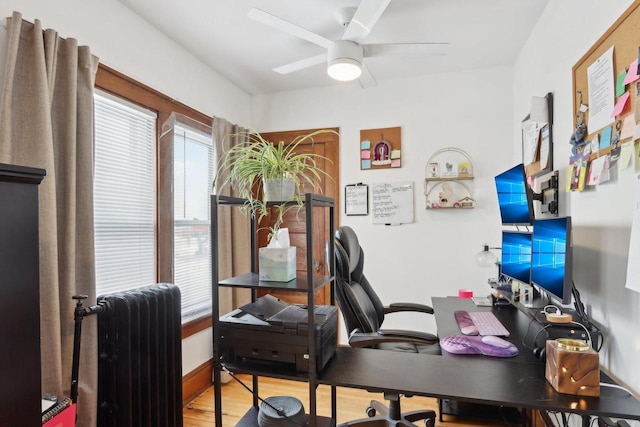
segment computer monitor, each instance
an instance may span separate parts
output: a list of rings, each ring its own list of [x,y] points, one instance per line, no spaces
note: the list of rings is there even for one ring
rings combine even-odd
[[[530,284],[531,268],[532,240],[531,233],[518,232],[514,231],[502,231],[502,245],[501,250],[502,254],[501,273],[506,276],[512,279],[525,284]]]
[[[532,239],[532,259],[531,282],[541,290],[546,292],[549,296],[563,304],[571,303],[572,281],[572,265],[571,216],[563,218],[542,219],[534,221]]]
[[[526,180],[524,164],[520,164],[496,176],[495,181],[501,217],[503,225],[531,225],[534,219],[533,200],[533,193]]]

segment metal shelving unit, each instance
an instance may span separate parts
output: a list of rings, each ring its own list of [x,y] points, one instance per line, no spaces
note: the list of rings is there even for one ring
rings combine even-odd
[[[259,404],[258,396],[259,390],[258,377],[263,376],[308,382],[309,388],[308,427],[335,427],[336,411],[336,386],[331,386],[331,418],[318,416],[316,405],[317,376],[314,320],[315,292],[325,286],[331,286],[330,295],[330,305],[335,303],[333,276],[324,276],[314,275],[313,260],[314,235],[313,230],[314,207],[323,207],[328,209],[328,242],[332,243],[335,229],[335,207],[333,199],[315,194],[307,193],[304,198],[306,217],[307,274],[298,276],[289,282],[270,282],[258,280],[257,245],[257,222],[255,217],[251,218],[251,272],[230,278],[220,279],[218,259],[219,247],[218,237],[219,223],[219,207],[224,206],[239,208],[245,204],[245,199],[216,195],[211,195],[212,296],[213,352],[215,427],[222,427],[221,370],[223,363],[221,356],[221,340],[219,324],[220,315],[219,302],[219,286],[246,288],[251,289],[252,301],[255,301],[259,289],[274,289],[292,292],[305,292],[307,296],[308,318],[309,366],[308,372],[297,372],[293,366],[290,370],[277,367],[267,367],[263,364],[247,362],[224,363],[233,372],[253,375],[253,404],[239,422],[238,426],[257,426],[257,419]],[[334,244],[327,244],[328,259],[334,262]],[[331,265],[328,272],[336,271]]]

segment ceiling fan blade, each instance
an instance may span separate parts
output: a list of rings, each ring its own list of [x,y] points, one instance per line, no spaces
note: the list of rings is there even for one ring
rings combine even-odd
[[[447,54],[450,44],[448,43],[389,43],[387,44],[367,44],[363,45],[364,57],[398,56],[443,56]]]
[[[284,65],[273,69],[275,71],[281,74],[287,74],[306,68],[325,62],[326,62],[327,58],[326,52],[322,54],[318,55]]]
[[[290,22],[257,8],[253,8],[248,12],[248,17],[278,30],[288,33],[294,36],[305,40],[322,47],[327,48],[333,43],[332,41]]]
[[[354,41],[360,43],[364,40],[389,4],[391,0],[362,0],[359,6],[344,33],[342,39]]]
[[[361,65],[361,70],[362,72],[359,78],[359,82],[361,87],[364,88],[372,87],[377,85],[377,83],[375,79],[369,70],[363,62]]]

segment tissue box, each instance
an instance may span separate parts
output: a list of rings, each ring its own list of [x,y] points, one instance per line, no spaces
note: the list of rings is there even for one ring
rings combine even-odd
[[[547,380],[557,392],[561,393],[588,396],[600,396],[600,377],[599,356],[597,352],[586,345],[573,345],[573,343],[582,343],[581,341],[568,339],[546,340],[546,364],[545,375]]]
[[[288,282],[296,277],[296,246],[282,248],[268,248],[270,247],[259,248],[259,280],[264,281],[275,281]]]

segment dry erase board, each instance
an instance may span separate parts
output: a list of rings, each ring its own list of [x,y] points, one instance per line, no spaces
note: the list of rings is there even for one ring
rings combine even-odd
[[[369,211],[368,196],[368,185],[359,183],[360,184],[351,184],[345,186],[345,211],[346,215],[368,215]]]
[[[373,224],[386,224],[395,225],[409,223],[413,222],[414,213],[413,192],[413,182],[399,182],[397,183],[384,183],[372,184],[372,202]]]

